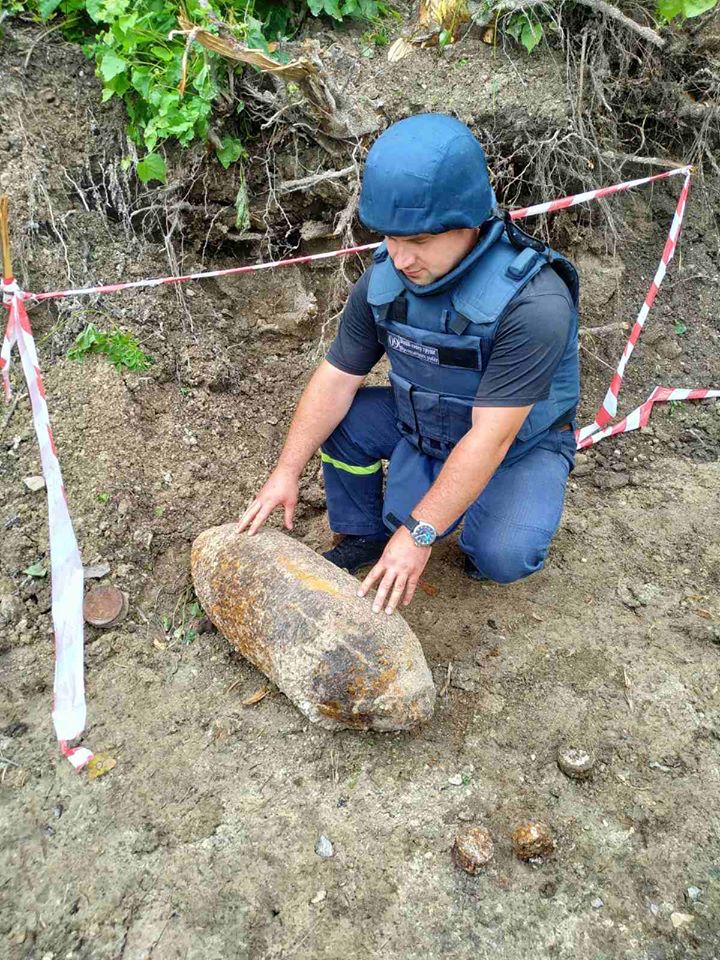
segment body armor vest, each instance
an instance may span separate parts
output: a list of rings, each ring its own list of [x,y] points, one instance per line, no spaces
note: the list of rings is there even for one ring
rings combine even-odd
[[[470,430],[473,404],[491,352],[498,324],[516,295],[549,263],[569,288],[574,306],[572,324],[563,355],[554,374],[548,399],[535,403],[504,460],[514,460],[533,447],[561,417],[570,422],[579,398],[578,345],[578,278],[573,264],[538,241],[521,248],[509,240],[502,220],[492,219],[475,247],[454,271],[427,287],[410,284],[395,268],[384,244],[376,251],[367,297],[376,323],[378,339],[384,345],[391,365],[390,378],[398,413],[398,425],[404,437],[422,453],[443,461],[457,442]]]

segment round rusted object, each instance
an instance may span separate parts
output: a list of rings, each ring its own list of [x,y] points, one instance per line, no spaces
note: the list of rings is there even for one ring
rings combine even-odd
[[[525,862],[538,858],[545,858],[553,852],[555,844],[548,827],[540,821],[525,821],[514,830],[511,838],[513,850],[517,857]]]
[[[110,624],[119,617],[123,610],[125,599],[123,594],[119,589],[109,586],[95,586],[85,595],[83,606],[83,613],[85,621],[94,626],[102,627]]]
[[[457,834],[455,838],[451,853],[454,863],[471,875],[475,875],[490,862],[493,856],[493,842],[487,830],[477,827],[469,827]]]
[[[565,775],[573,779],[580,780],[584,780],[590,777],[594,768],[594,760],[591,754],[581,748],[563,746],[558,749],[557,763],[560,769]]]

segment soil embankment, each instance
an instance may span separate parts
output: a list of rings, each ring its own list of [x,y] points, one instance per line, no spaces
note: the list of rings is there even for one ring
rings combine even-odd
[[[87,629],[88,745],[118,760],[110,775],[89,783],[58,756],[51,729],[52,649],[49,585],[22,572],[48,554],[45,504],[22,481],[40,470],[27,402],[21,398],[0,435],[0,746],[4,956],[19,958],[358,958],[710,960],[716,956],[720,923],[720,841],[717,828],[720,634],[719,405],[697,404],[655,411],[650,430],[603,443],[578,459],[562,527],[544,572],[510,587],[467,583],[454,541],[437,548],[408,616],[442,692],[433,721],[419,731],[388,736],[317,730],[276,692],[249,708],[241,705],[264,679],[215,632],[190,635],[189,549],[198,532],[234,518],[271,468],[302,384],[332,336],[340,304],[360,263],[322,264],[247,277],[36,306],[31,312],[72,515],[85,564],[108,561],[111,581],[130,594],[129,618],[112,631]],[[195,158],[176,161],[174,189],[141,194],[123,172],[122,108],[101,105],[97,83],[78,50],[29,28],[8,29],[2,41],[3,100],[0,106],[1,190],[11,194],[17,277],[27,290],[168,274],[169,262],[190,271],[342,244],[332,232],[353,198],[353,178],[274,196],[267,184],[296,181],[316,170],[322,151],[286,135],[272,152],[261,138],[250,147],[251,237],[233,236],[233,179]],[[518,167],[571,116],[562,57],[499,55],[471,37],[443,60],[429,50],[393,66],[361,56],[356,34],[333,36],[335,70],[347,70],[383,125],[411,111],[448,109],[486,133],[508,201],[528,202],[529,179],[512,186]],[[710,213],[718,185],[708,180],[693,191],[682,243],[627,373],[621,407],[629,410],[655,386],[718,386],[717,236]],[[567,211],[553,227],[555,242],[577,259],[583,279],[583,326],[633,322],[663,247],[680,183],[676,180],[607,202],[620,228],[615,238],[601,217]],[[72,362],[65,353],[88,322],[133,331],[155,362],[148,374],[119,373],[101,357]],[[583,337],[583,415],[589,420],[603,395],[627,333],[620,329]],[[454,835],[472,822],[486,826],[496,841],[494,863],[478,878],[459,872],[449,857]],[[537,868],[519,863],[511,854],[509,834],[527,816],[548,821],[558,842],[554,856]],[[296,534],[315,548],[328,542],[318,464],[303,479]],[[572,740],[589,748],[598,758],[592,780],[571,782],[556,767],[557,746]],[[334,845],[331,859],[314,852],[322,834]]]

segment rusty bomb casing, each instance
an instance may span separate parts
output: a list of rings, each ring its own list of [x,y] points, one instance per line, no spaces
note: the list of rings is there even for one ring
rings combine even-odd
[[[238,651],[277,684],[278,688],[313,722],[327,729],[348,728],[384,731],[410,729],[431,718],[434,709],[435,687],[419,641],[400,615],[373,614],[368,598],[357,598],[358,581],[303,544],[278,531],[266,528],[254,536],[239,533],[236,522],[207,530],[195,540],[192,550],[192,572],[196,594],[209,618]]]

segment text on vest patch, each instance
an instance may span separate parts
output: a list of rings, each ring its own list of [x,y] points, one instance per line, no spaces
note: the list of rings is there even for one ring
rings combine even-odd
[[[426,346],[394,334],[387,335],[387,348],[433,364],[440,364],[438,348]]]

